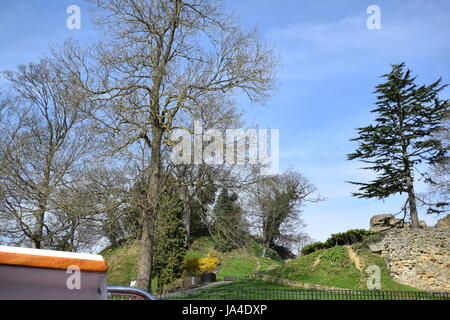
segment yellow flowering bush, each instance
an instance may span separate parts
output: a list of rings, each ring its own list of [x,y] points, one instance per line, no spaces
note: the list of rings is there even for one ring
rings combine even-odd
[[[203,273],[210,273],[214,271],[217,267],[219,263],[219,259],[212,253],[209,253],[208,255],[198,260],[200,271]]]

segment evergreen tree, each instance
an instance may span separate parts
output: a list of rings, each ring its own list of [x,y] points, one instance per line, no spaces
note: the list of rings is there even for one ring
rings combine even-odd
[[[230,194],[228,190],[224,188],[219,195],[213,210],[214,216],[214,222],[212,226],[212,234],[215,244],[215,249],[222,252],[230,251],[237,248],[242,245],[243,232],[242,231],[242,211],[238,203],[237,204],[238,197],[236,193]]]
[[[184,245],[185,231],[183,219],[184,212],[183,207],[183,202],[180,196],[180,190],[177,185],[175,179],[168,175],[164,190],[160,197],[160,201],[158,205],[159,213],[156,222],[155,244],[154,248],[153,267],[158,280],[158,287],[160,288],[180,277],[183,270],[183,263],[186,251]]]
[[[142,212],[146,210],[147,204],[146,202],[147,184],[144,176],[140,176],[131,188],[127,205],[123,210],[123,216],[122,221],[123,227],[123,231],[125,234],[127,239],[140,239],[142,231],[142,222],[141,220]]]
[[[417,77],[412,77],[411,70],[404,71],[405,63],[392,65],[392,71],[382,76],[387,82],[376,86],[375,92],[377,96],[376,108],[371,111],[376,114],[375,124],[357,129],[359,136],[351,141],[358,141],[359,145],[356,151],[348,156],[348,160],[359,159],[370,166],[363,168],[373,170],[377,175],[376,179],[368,183],[350,182],[360,186],[359,192],[352,195],[361,198],[376,198],[383,199],[394,194],[407,193],[408,197],[407,201],[412,227],[418,227],[419,225],[414,187],[414,170],[417,165],[424,161],[431,163],[443,157],[445,152],[439,140],[432,135],[438,128],[442,118],[448,109],[448,101],[439,100],[438,93],[447,85],[441,85],[441,78],[429,85],[416,86],[415,81]]]
[[[215,200],[216,194],[218,189],[214,182],[212,177],[209,174],[208,177],[203,184],[199,187],[197,187],[196,197],[192,198],[190,205],[191,212],[190,219],[190,236],[194,235],[196,236],[209,235],[209,229],[207,223],[207,217],[209,206],[213,204]]]

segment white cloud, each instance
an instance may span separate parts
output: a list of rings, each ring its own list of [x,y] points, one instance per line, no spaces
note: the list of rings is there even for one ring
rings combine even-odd
[[[448,35],[448,28],[450,25],[450,13],[444,12],[433,16],[433,20],[429,17],[418,19],[411,18],[399,20],[391,18],[383,18],[382,26],[382,30],[369,30],[366,25],[367,15],[362,14],[354,16],[341,18],[341,20],[327,23],[313,24],[306,25],[301,23],[290,25],[284,28],[275,29],[268,32],[266,36],[277,43],[306,46],[310,44],[322,47],[329,50],[346,49],[353,49],[376,50],[380,52],[408,52],[408,49],[412,47],[421,48],[426,47],[432,51],[437,48],[449,47],[449,42],[444,40],[440,36]],[[425,43],[420,40],[426,40]],[[434,35],[431,31],[435,31]]]
[[[450,41],[446,40],[450,29],[450,12],[436,12],[436,8],[432,15],[414,16],[408,14],[409,7],[395,14],[384,15],[382,6],[382,30],[370,30],[365,26],[368,15],[362,14],[342,18],[341,20],[324,23],[312,24],[298,23],[275,29],[267,32],[266,37],[276,44],[277,49],[283,57],[284,63],[290,66],[283,71],[283,77],[291,79],[321,79],[325,76],[359,72],[386,62],[390,63],[403,61],[416,58],[432,57],[436,54],[441,54],[450,50]],[[302,72],[298,73],[293,64],[301,66]]]

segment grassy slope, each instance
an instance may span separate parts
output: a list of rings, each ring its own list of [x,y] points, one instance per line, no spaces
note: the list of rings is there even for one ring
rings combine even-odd
[[[220,261],[220,263],[217,274],[217,280],[222,280],[226,277],[236,277],[241,278],[253,276],[253,271],[259,267],[259,270],[264,271],[269,265],[277,265],[281,262],[268,258],[260,258],[255,255],[252,249],[240,249],[225,253],[215,252]],[[204,256],[210,252],[214,251],[214,245],[212,239],[209,237],[198,237],[192,244],[187,254],[188,257],[196,257],[198,258]]]
[[[246,279],[248,280],[244,280],[234,281],[230,283],[216,286],[215,285],[214,289],[250,289],[248,288],[255,289],[293,289],[293,287],[280,284],[266,282],[266,281],[259,280],[253,279]]]
[[[348,255],[345,247],[337,247],[318,251],[283,264],[270,258],[258,258],[251,249],[240,249],[225,253],[217,253],[220,260],[220,265],[216,276],[219,281],[228,276],[241,278],[252,277],[253,271],[258,268],[261,272],[284,279],[306,283],[316,284],[341,288],[356,289],[366,289],[367,274],[359,271]],[[119,248],[107,249],[101,252],[108,264],[108,285],[123,285],[128,286],[136,276],[136,263],[138,255],[138,247],[136,243],[130,243]],[[358,250],[358,255],[363,265],[363,271],[370,265],[378,265],[381,270],[381,284],[383,290],[395,291],[412,290],[417,291],[417,289],[400,284],[392,280],[388,274],[383,258],[370,252],[366,249]],[[208,236],[195,239],[187,253],[187,257],[202,257],[213,250],[213,242]],[[252,280],[233,283],[232,286],[238,286],[248,287],[252,285],[260,289],[264,282]],[[265,283],[267,288],[282,287],[282,286]],[[279,265],[278,268],[266,271],[267,266]],[[152,286],[155,287],[155,279]]]
[[[129,243],[117,248],[105,249],[100,253],[108,263],[108,268],[107,277],[109,285],[120,285],[129,286],[131,281],[136,278],[136,263],[138,256],[138,247],[137,243]],[[258,258],[253,254],[251,249],[246,250],[241,249],[225,253],[217,253],[220,263],[217,274],[217,280],[223,280],[226,276],[242,278],[253,276],[253,271],[259,267],[261,271],[265,270],[268,266],[281,263],[269,258]],[[214,250],[214,245],[210,237],[199,237],[194,240],[186,256],[189,257],[202,257]],[[155,279],[152,286],[155,288]]]
[[[109,285],[120,285],[129,286],[131,281],[136,279],[136,263],[139,251],[137,243],[127,243],[120,247],[116,248],[108,248],[99,253],[104,257],[108,265],[107,280]]]
[[[362,263],[362,273],[358,270],[355,264],[349,257],[346,248],[341,246],[328,249],[324,249],[290,261],[280,267],[265,273],[273,276],[289,280],[307,283],[350,289],[367,289],[366,283],[368,275],[363,271],[370,265],[376,265],[380,267],[381,271],[381,286],[382,290],[397,291],[417,291],[417,289],[395,282],[390,277],[384,261],[381,257],[371,253],[366,249],[362,249],[358,251],[358,255]]]
[[[278,277],[286,279],[300,282],[331,286],[341,288],[353,288],[358,286],[360,274],[353,263],[346,257],[347,253],[344,247],[337,247],[327,250],[321,250],[291,261],[287,263],[283,266],[274,270],[268,272],[268,274]]]

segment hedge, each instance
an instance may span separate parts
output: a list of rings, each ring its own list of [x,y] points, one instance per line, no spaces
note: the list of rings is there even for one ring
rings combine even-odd
[[[302,255],[306,255],[321,249],[325,249],[330,248],[337,246],[348,245],[361,242],[362,241],[369,236],[374,234],[374,232],[362,229],[353,229],[341,233],[333,234],[324,242],[318,242],[305,246],[302,250]]]

